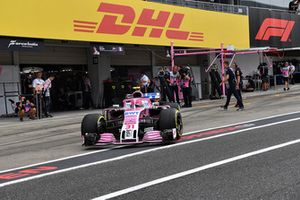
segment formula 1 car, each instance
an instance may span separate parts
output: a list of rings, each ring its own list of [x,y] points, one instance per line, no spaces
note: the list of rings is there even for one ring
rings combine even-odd
[[[81,125],[81,134],[84,146],[88,146],[112,144],[124,144],[159,143],[168,144],[179,139],[183,132],[183,126],[182,119],[178,104],[170,103],[160,103],[154,100],[159,99],[159,93],[150,93],[142,94],[141,92],[137,91],[132,94],[127,96],[123,101],[123,107],[114,107],[102,110],[102,114],[89,114],[84,116]]]

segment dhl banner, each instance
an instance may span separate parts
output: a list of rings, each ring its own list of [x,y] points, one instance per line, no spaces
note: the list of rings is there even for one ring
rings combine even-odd
[[[15,36],[35,38],[55,39],[64,40],[75,40],[95,42],[124,43],[169,46],[172,40],[175,46],[194,47],[219,48],[222,42],[225,46],[233,45],[237,48],[249,48],[249,27],[248,16],[239,15],[208,11],[177,6],[156,3],[139,0],[90,0],[86,1],[78,0],[53,0],[49,1],[33,0],[19,1],[21,0],[1,0],[0,13],[0,35],[5,36]]]

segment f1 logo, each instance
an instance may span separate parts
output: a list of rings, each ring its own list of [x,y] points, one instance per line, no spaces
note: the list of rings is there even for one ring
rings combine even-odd
[[[160,38],[164,35],[169,39],[183,40],[187,40],[199,42],[204,42],[204,34],[201,32],[195,32],[185,31],[181,30],[181,26],[183,22],[185,15],[181,13],[177,13],[173,12],[144,8],[141,13],[137,17],[137,13],[134,7],[123,5],[107,3],[102,2],[98,8],[97,11],[104,14],[103,18],[99,23],[95,22],[76,20],[73,21],[74,31],[77,32],[83,32],[103,34],[118,35],[122,35],[129,34],[132,36],[137,37]],[[150,32],[147,30],[150,29]],[[136,24],[134,23],[136,20]]]
[[[282,42],[286,42],[288,39],[293,28],[295,24],[295,21],[291,21],[280,19],[270,18],[266,18],[263,22],[257,34],[255,39],[258,40],[269,40],[272,36],[281,38],[280,41]]]

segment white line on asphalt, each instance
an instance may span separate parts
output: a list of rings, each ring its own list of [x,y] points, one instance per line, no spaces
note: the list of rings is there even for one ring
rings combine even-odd
[[[54,162],[65,160],[78,157],[84,156],[97,153],[108,151],[114,149],[124,147],[122,146],[116,146],[116,147],[105,149],[98,150],[86,153],[74,155],[73,156],[65,157],[57,159],[52,160],[39,163],[29,165],[15,168],[10,169],[6,170],[0,171],[0,174],[3,173],[17,170],[27,168],[36,166],[41,165],[42,165]]]
[[[58,161],[61,161],[73,158],[84,156],[101,152],[107,151],[115,148],[110,148],[108,149],[95,151],[87,153],[79,154],[71,156],[47,161],[39,163],[31,164],[32,165],[23,166],[6,170],[0,171],[0,173],[4,173],[7,172],[31,167],[35,166],[42,165]],[[300,113],[300,111],[296,111],[294,112],[293,112],[282,114],[272,116],[261,118],[254,120],[247,121],[238,123],[230,124],[228,125],[211,128],[194,131],[189,132],[182,134],[185,135],[189,135],[197,133],[199,133],[216,129],[220,129],[221,128],[234,126],[257,121],[275,118],[278,117],[286,116],[294,114]],[[119,148],[123,147],[121,146],[122,147],[117,147]],[[244,128],[243,130],[245,130]]]
[[[121,190],[108,194],[92,199],[94,200],[101,200],[110,199],[116,197],[136,191],[145,188],[159,184],[179,178],[193,174],[202,171],[222,165],[226,164],[243,159],[257,155],[265,153],[288,146],[300,143],[300,139],[296,139],[298,140],[295,140],[280,144],[262,149],[251,152],[234,157],[223,160],[206,165],[196,168],[185,171],[168,176],[161,178],[148,182],[128,188]]]
[[[221,137],[232,135],[239,133],[248,131],[267,127],[276,125],[295,121],[300,120],[300,116],[299,118],[296,118],[272,123],[259,126],[255,127],[251,127],[246,129],[239,130],[227,133],[217,135],[209,137],[178,143],[172,145],[155,148],[137,152],[117,157],[99,161],[91,163],[81,165],[64,169],[51,172],[33,176],[16,180],[7,182],[0,184],[0,188],[6,186],[27,181],[44,177],[74,170],[84,168],[101,164],[120,160],[136,156],[161,150],[173,148],[175,147],[193,143],[209,140]]]

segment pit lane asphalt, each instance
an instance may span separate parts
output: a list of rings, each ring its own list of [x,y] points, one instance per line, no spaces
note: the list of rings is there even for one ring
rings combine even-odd
[[[67,170],[78,166],[89,165],[90,163],[94,163],[104,161],[104,162],[110,159],[114,159],[116,157],[120,157],[150,149],[158,147],[164,145],[158,144],[141,144],[143,145],[119,146],[115,146],[111,145],[106,147],[106,149],[100,150],[94,152],[90,152],[84,155],[77,156],[69,158],[61,159],[54,161],[50,161],[43,163],[7,171],[0,171],[0,188],[4,184],[9,183],[13,180],[18,178],[7,179],[2,177],[10,173],[17,173],[38,168],[42,168],[46,166],[55,166],[55,171]],[[253,121],[246,123],[219,128],[210,130],[198,131],[187,133],[178,141],[175,143],[179,144],[184,142],[201,138],[209,138],[209,136],[217,137],[229,133],[233,131],[237,131],[241,132],[246,131],[250,129],[258,128],[267,124],[267,126],[287,121],[291,121],[295,120],[300,119],[300,113],[295,113],[293,114],[285,115],[258,120]],[[48,170],[46,170],[38,173],[28,174],[19,178],[20,180],[24,177],[33,177],[40,174],[47,174]],[[89,149],[97,149],[97,147],[89,147]]]
[[[98,113],[97,109],[91,111],[69,112],[61,114],[56,114],[54,118],[48,118],[40,120],[20,122],[16,119],[0,120],[0,171],[46,161],[90,152],[95,150],[87,150],[81,147],[81,141],[79,137],[80,123],[83,116],[88,113]],[[245,94],[245,101],[246,111],[237,113],[232,107],[226,112],[220,110],[219,106],[223,104],[225,100],[195,102],[193,108],[188,108],[182,109],[184,124],[184,130],[185,132],[222,126],[265,117],[279,114],[292,112],[300,110],[297,106],[300,100],[300,87],[296,85],[291,87],[291,91],[285,92],[281,89],[267,95],[250,97]],[[266,93],[264,92],[258,92],[258,95]]]
[[[180,145],[123,159],[40,178],[7,186],[0,188],[0,199],[89,199],[103,195],[177,173],[264,148],[298,139],[300,138],[299,131],[300,127],[299,119],[295,121],[265,127],[203,141]],[[300,159],[299,151],[300,143],[223,165],[146,188],[121,196],[115,199],[298,199],[300,193],[299,188],[300,173],[299,169]],[[261,124],[281,121],[285,119],[292,119],[300,115],[295,114],[281,118],[262,120]],[[129,153],[137,148],[125,148],[121,150]]]
[[[80,153],[92,152],[95,150],[86,150],[80,147],[80,142],[78,137],[79,133],[79,123],[85,113],[82,113],[69,116],[55,116],[54,118],[22,123],[0,124],[0,169],[3,170],[49,160]],[[246,111],[237,113],[232,107],[226,112],[218,110],[218,106],[222,104],[222,101],[212,101],[205,104],[196,104],[192,109],[183,109],[185,129],[187,131],[210,128],[216,126],[220,126],[259,118],[284,113],[295,111],[299,110],[298,103],[300,99],[298,93],[292,92],[285,93],[261,97],[248,98],[245,100],[246,104]],[[126,153],[127,149],[130,151],[135,148],[126,148],[121,152]],[[2,195],[2,189],[0,189],[0,200]],[[29,199],[25,195],[23,199]],[[88,111],[88,113],[98,111]],[[116,152],[114,149],[112,152]],[[4,195],[3,197],[8,197]]]

